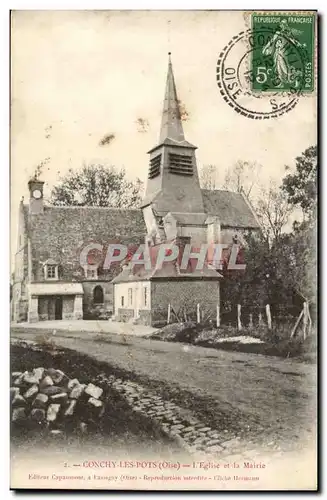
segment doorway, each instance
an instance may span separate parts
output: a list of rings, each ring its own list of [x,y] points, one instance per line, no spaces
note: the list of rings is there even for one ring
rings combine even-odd
[[[62,296],[55,296],[55,320],[62,320],[62,313],[63,305]]]

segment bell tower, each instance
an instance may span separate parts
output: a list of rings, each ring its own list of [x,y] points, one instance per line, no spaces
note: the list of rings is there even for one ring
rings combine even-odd
[[[150,209],[160,218],[164,217],[170,212],[176,212],[186,214],[204,214],[204,209],[198,174],[195,153],[196,147],[185,139],[173,71],[170,52],[169,54],[168,69],[159,139],[159,143],[149,151],[150,161],[145,197],[141,206],[143,209],[146,223],[149,227],[147,215]]]
[[[43,203],[43,190],[44,182],[35,178],[28,181],[28,186],[30,195],[29,206],[29,212],[36,215],[43,213],[44,206]]]

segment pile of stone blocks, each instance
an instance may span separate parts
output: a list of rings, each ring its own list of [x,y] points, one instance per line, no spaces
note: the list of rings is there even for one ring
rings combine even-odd
[[[28,372],[13,372],[11,376],[12,380],[10,389],[11,409],[11,420],[14,426],[48,428],[52,434],[64,433],[68,425],[73,423],[82,432],[86,432],[89,423],[94,424],[104,416],[105,406],[103,399],[103,389],[91,383],[87,384],[80,383],[78,379],[71,379],[60,369],[38,367]]]

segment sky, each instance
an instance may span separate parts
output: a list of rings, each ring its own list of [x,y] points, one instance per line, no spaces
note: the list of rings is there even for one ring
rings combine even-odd
[[[255,161],[262,165],[260,182],[267,183],[271,177],[279,182],[284,174],[284,165],[294,165],[294,158],[308,147],[316,143],[316,100],[314,96],[303,97],[292,111],[276,119],[257,121],[239,115],[221,98],[216,81],[216,66],[219,53],[232,37],[246,28],[242,11],[15,11],[12,15],[11,42],[11,201],[12,245],[15,246],[18,207],[21,197],[28,201],[27,183],[37,165],[46,158],[50,158],[40,178],[45,181],[45,195],[49,194],[52,187],[70,168],[77,169],[84,163],[98,162],[125,168],[129,178],[139,177],[146,182],[148,163],[147,151],[158,143],[168,61],[168,50],[171,54],[178,95],[188,114],[188,119],[183,123],[185,138],[198,147],[197,156],[198,165],[213,164],[217,167],[217,177],[222,180],[227,169],[238,160]],[[114,138],[109,145],[101,146],[100,141],[107,134],[113,134]],[[147,127],[139,126],[142,119]]]

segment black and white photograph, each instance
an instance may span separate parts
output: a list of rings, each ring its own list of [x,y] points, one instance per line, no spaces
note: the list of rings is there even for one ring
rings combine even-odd
[[[317,491],[317,347],[318,325],[317,272],[318,54],[317,11],[179,10],[12,10],[10,17],[10,239],[10,487],[14,490],[258,491]]]

